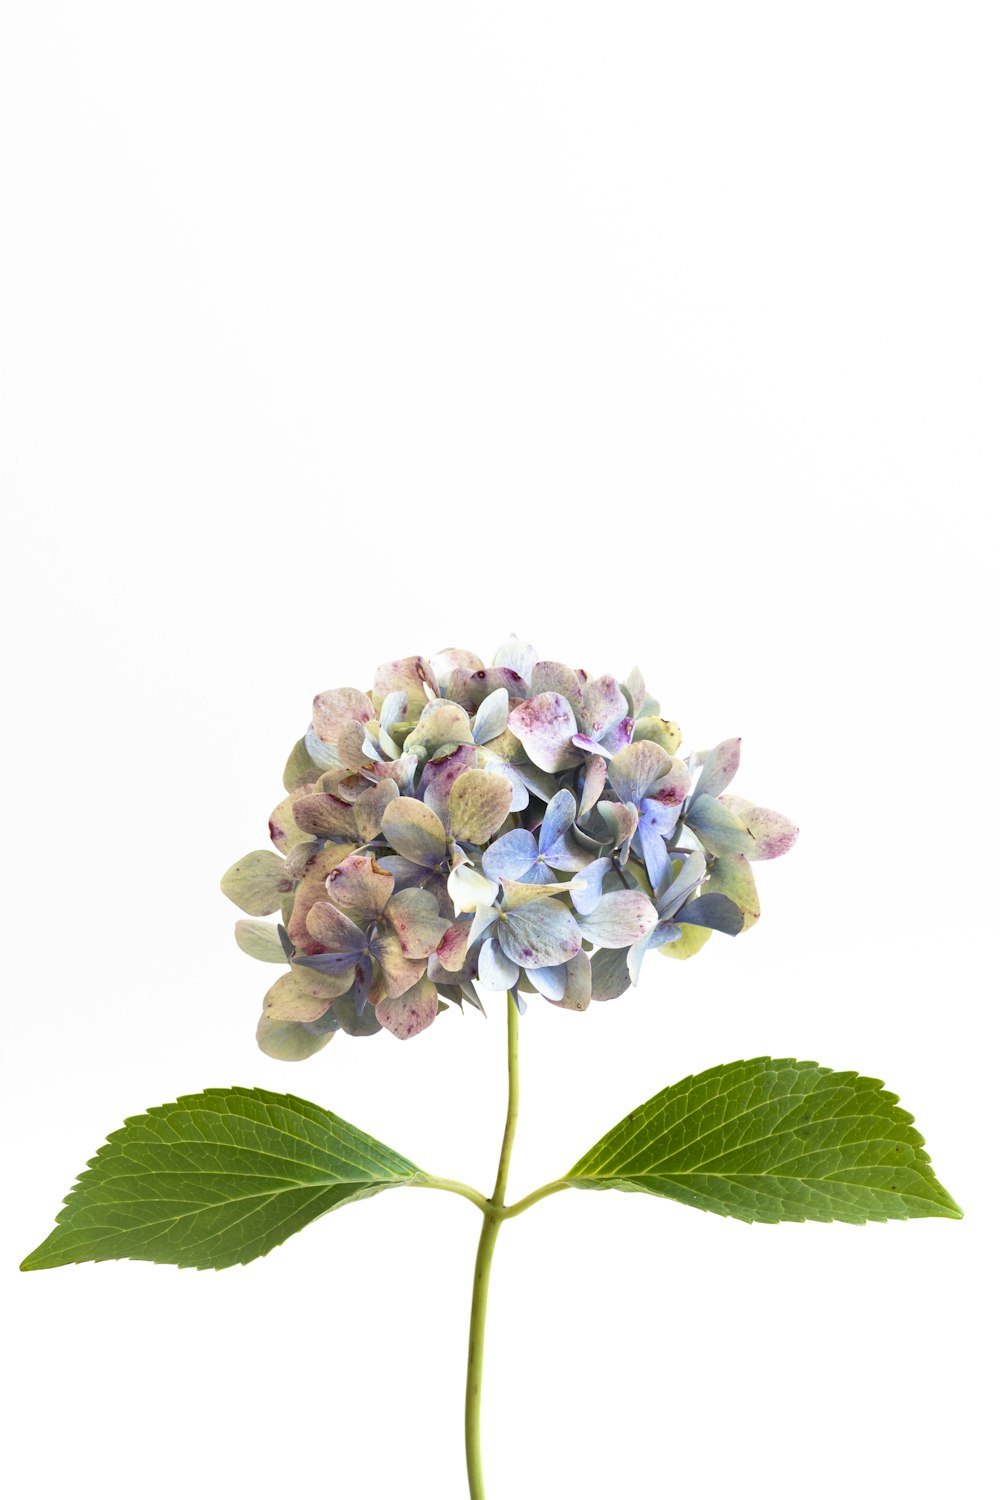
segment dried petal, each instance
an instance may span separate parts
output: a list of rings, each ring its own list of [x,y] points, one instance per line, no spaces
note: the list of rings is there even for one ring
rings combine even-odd
[[[483,943],[479,953],[477,974],[478,982],[486,989],[492,991],[505,991],[513,988],[519,973],[519,966],[507,956],[495,938],[489,938]]]
[[[257,1029],[256,1038],[260,1050],[270,1057],[282,1061],[300,1061],[313,1055],[324,1047],[332,1039],[333,1031],[318,1034],[312,1033],[303,1025],[292,1022],[278,1021],[262,1013]]]
[[[599,947],[625,948],[640,940],[653,930],[657,921],[657,912],[651,901],[642,892],[624,889],[603,895],[589,915],[579,917],[579,928],[585,938]]]
[[[278,910],[284,896],[293,889],[294,883],[288,874],[284,860],[272,851],[259,850],[248,854],[231,866],[220,882],[223,893],[246,913],[252,916],[268,915]]]
[[[782,814],[756,805],[742,798],[727,794],[721,800],[726,807],[746,824],[754,840],[752,848],[742,850],[750,860],[772,859],[783,855],[794,845],[799,831],[796,825]]]
[[[608,764],[607,773],[610,784],[623,803],[639,804],[656,782],[665,777],[671,769],[671,760],[663,748],[652,741],[644,740],[630,744],[616,753]]]
[[[323,692],[317,695],[313,702],[313,715],[312,726],[315,734],[323,742],[334,743],[337,730],[347,721],[354,720],[363,723],[375,717],[375,709],[370,699],[357,689],[347,687]]]
[[[473,733],[474,740],[477,745],[483,745],[500,736],[506,730],[509,713],[509,693],[505,687],[499,687],[485,698],[476,712]]]
[[[387,778],[370,785],[360,795],[353,804],[358,835],[363,842],[368,843],[377,837],[381,830],[384,813],[387,806],[399,797],[399,789],[394,781]]]
[[[386,926],[380,930],[371,945],[371,954],[379,965],[387,994],[391,997],[400,995],[419,981],[426,972],[426,960],[409,958],[404,954],[401,941],[397,934]]]
[[[712,797],[696,797],[685,815],[686,822],[709,852],[713,854],[744,853],[750,858],[754,857],[755,840],[744,819],[734,810]]]
[[[326,881],[326,891],[336,906],[351,916],[359,924],[365,926],[380,917],[394,890],[394,876],[370,855],[350,855],[331,870]]]
[[[357,828],[352,805],[327,791],[320,791],[299,796],[293,804],[293,816],[300,829],[311,836],[324,839],[335,838],[357,839]]]
[[[440,818],[420,801],[410,797],[401,797],[388,806],[383,817],[382,832],[394,850],[406,859],[425,868],[435,868],[446,859],[447,843],[445,830]]]
[[[235,932],[237,943],[241,950],[258,961],[271,962],[286,962],[286,956],[276,925],[247,919],[239,919],[235,924]]]
[[[330,902],[318,901],[311,908],[306,919],[306,925],[310,934],[327,952],[351,955],[356,955],[367,951],[367,942],[364,932],[346,915]]]
[[[741,742],[738,737],[723,741],[704,756],[694,795],[716,797],[725,790],[733,779],[739,767]]]
[[[582,940],[581,931],[572,913],[556,899],[544,897],[504,913],[498,924],[497,936],[503,950],[514,963],[529,970],[563,963],[580,951]]]
[[[268,1019],[284,1021],[307,1022],[316,1020],[328,1010],[332,1002],[330,997],[320,998],[310,996],[302,991],[297,984],[293,974],[288,973],[279,978],[267,993],[264,1003],[264,1014]]]
[[[512,789],[509,781],[502,776],[488,771],[475,769],[464,772],[455,782],[450,798],[451,832],[455,840],[484,845],[503,823],[509,812],[512,798]]]
[[[382,1027],[401,1040],[409,1039],[427,1028],[434,1020],[438,1012],[438,998],[435,986],[426,979],[422,979],[402,994],[387,997],[376,1006],[375,1014]]]
[[[572,743],[572,737],[577,731],[577,722],[570,702],[560,693],[548,692],[529,699],[511,710],[508,727],[521,742],[531,761],[543,771],[554,772],[569,768],[578,762],[581,756]]]
[[[435,950],[449,928],[449,921],[440,916],[436,900],[430,892],[417,888],[410,888],[394,894],[386,906],[385,914],[399,938],[403,954],[406,958],[426,958]]]
[[[377,669],[372,697],[376,709],[381,709],[385,699],[393,691],[406,691],[408,716],[416,719],[430,698],[437,695],[437,685],[430,663],[420,655],[384,663]]]

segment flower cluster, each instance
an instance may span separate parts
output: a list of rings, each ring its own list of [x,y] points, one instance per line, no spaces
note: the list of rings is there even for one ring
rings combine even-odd
[[[360,1037],[385,1029],[404,1039],[424,1030],[448,1004],[482,1006],[476,989],[512,992],[522,1010],[528,993],[571,1011],[618,996],[637,982],[647,950],[688,958],[716,931],[735,936],[758,920],[759,907],[751,863],[789,850],[798,832],[785,817],[727,793],[739,763],[739,739],[681,758],[679,730],[649,694],[637,669],[624,682],[539,659],[531,646],[512,638],[488,665],[464,649],[392,661],[379,668],[370,694],[346,687],[317,695],[310,727],[291,753],[285,772],[286,796],[270,817],[273,851],[252,852],[226,872],[221,889],[252,919],[280,911],[281,924],[237,921],[237,941],[254,958],[288,965],[265,999],[257,1040],[268,1055],[291,1060],[310,1056],[339,1030]]]

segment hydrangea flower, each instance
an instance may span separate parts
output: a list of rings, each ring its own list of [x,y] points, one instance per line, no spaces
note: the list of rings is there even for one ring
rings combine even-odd
[[[512,637],[489,663],[458,647],[379,666],[369,692],[344,687],[317,695],[308,727],[285,765],[285,796],[269,817],[272,850],[255,850],[227,871],[221,888],[249,917],[236,923],[237,942],[249,956],[286,967],[265,998],[257,1039],[268,1055],[294,1061],[318,1051],[334,1034],[412,1037],[450,1006],[482,1005],[480,992],[511,991],[522,1010],[529,995],[573,1011],[616,997],[637,983],[648,951],[688,958],[715,932],[733,936],[750,928],[760,915],[751,862],[776,857],[791,848],[798,831],[787,818],[728,792],[739,765],[739,739],[682,757],[678,725],[663,717],[637,669],[622,681],[538,657],[530,645]],[[279,912],[276,926],[255,919]]]

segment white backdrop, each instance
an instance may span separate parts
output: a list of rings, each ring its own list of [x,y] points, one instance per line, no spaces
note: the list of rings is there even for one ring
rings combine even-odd
[[[502,1000],[488,1020],[450,1013],[414,1042],[345,1040],[300,1066],[263,1058],[252,1035],[268,973],[237,951],[218,875],[265,836],[285,757],[318,689],[366,681],[380,660],[455,643],[488,652],[514,629],[549,655],[622,675],[637,661],[694,748],[743,734],[739,790],[795,816],[803,831],[793,854],[758,870],[765,914],[756,930],[685,965],[653,958],[638,992],[577,1017],[534,1003],[522,1025],[523,1111],[510,1188],[518,1195],[560,1173],[631,1106],[695,1069],[770,1051],[876,1074],[912,1109],[965,1222],[750,1228],[639,1195],[563,1194],[503,1229],[496,1258],[487,1355],[484,1444],[492,1497],[980,1495],[995,1343],[987,1248],[996,1226],[992,785],[994,562],[984,529],[996,497],[998,294],[996,15],[992,6],[195,5],[6,5],[0,49],[0,285],[6,733],[7,1196],[2,1258],[16,1494],[363,1496],[461,1500],[463,1347],[478,1215],[457,1197],[399,1191],[328,1217],[259,1263],[216,1276],[123,1262],[17,1276],[78,1170],[122,1117],[187,1091],[235,1082],[293,1091],[334,1109],[435,1172],[491,1186],[503,1112]]]

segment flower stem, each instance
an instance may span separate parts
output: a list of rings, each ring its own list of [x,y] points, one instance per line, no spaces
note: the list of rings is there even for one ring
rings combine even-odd
[[[489,1280],[496,1239],[504,1216],[504,1200],[517,1121],[519,1098],[518,1043],[518,1010],[512,993],[508,993],[508,1108],[494,1191],[486,1206],[475,1266],[470,1326],[465,1415],[466,1450],[470,1500],[485,1500],[480,1437],[480,1417],[485,1329]]]

